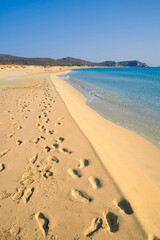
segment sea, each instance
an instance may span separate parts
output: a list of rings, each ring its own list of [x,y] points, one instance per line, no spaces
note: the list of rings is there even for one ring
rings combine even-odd
[[[141,135],[160,147],[160,68],[148,67],[140,67],[136,68],[89,68],[72,70],[71,73],[61,75],[61,78],[77,89],[88,98],[87,104],[105,118],[119,125],[129,129]]]

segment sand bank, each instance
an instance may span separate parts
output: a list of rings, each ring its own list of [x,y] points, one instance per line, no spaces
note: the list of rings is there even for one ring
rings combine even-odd
[[[86,239],[86,237],[97,240],[110,239],[126,240],[133,239],[143,240],[147,238],[136,219],[129,204],[120,200],[122,195],[114,181],[106,171],[97,155],[91,145],[69,113],[60,95],[51,80],[49,74],[42,74],[36,75],[31,72],[26,77],[14,79],[12,82],[8,81],[0,86],[0,127],[1,131],[0,138],[0,233],[0,239],[16,239],[31,240],[47,238],[48,239],[68,240],[73,239]],[[54,79],[59,90],[62,83],[55,75]],[[94,134],[98,136],[96,129],[91,129]],[[80,111],[83,104],[77,105]],[[77,95],[73,96],[73,102]],[[86,126],[90,127],[86,121]],[[101,147],[101,141],[98,146]],[[65,91],[67,94],[67,87]]]
[[[135,214],[147,232],[154,234],[160,237],[160,226],[159,222],[160,218],[160,149],[144,138],[105,119],[89,107],[86,104],[87,99],[79,92],[70,85],[56,76],[52,74],[52,80],[66,105],[73,118],[76,122],[91,144],[107,170],[113,178],[125,196],[131,203],[135,212]]]

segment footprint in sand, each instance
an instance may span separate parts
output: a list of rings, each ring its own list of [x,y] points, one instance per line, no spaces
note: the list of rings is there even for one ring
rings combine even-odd
[[[31,197],[34,191],[34,190],[33,186],[32,188],[28,188],[25,192],[23,196],[23,199],[25,203],[27,203]]]
[[[76,179],[76,178],[80,178],[81,176],[81,174],[79,170],[75,169],[68,169],[68,171],[67,171],[70,175],[72,177]]]
[[[15,132],[10,134],[9,133],[8,137],[11,138],[15,135]]]
[[[90,162],[89,164],[89,160],[82,158],[78,161],[80,162],[79,167],[82,168],[89,166]]]
[[[64,140],[64,138],[62,137],[58,137],[57,140],[58,143],[62,143]]]
[[[48,146],[45,146],[44,149],[46,152],[50,152],[51,150],[52,149]]]
[[[47,123],[51,120],[49,118],[47,119],[45,119],[45,123]]]
[[[0,163],[0,172],[1,172],[5,169],[5,165],[2,163]]]
[[[67,148],[59,148],[59,149],[61,152],[71,154],[73,152],[71,151]]]
[[[42,132],[45,132],[46,130],[46,129],[43,124],[40,128],[41,133]]]
[[[18,125],[18,130],[22,129],[22,128],[21,124],[19,127]]]
[[[4,190],[0,196],[0,200],[6,199],[7,198],[11,196],[11,194],[6,192],[6,189],[5,192]]]
[[[17,145],[21,145],[23,142],[20,140],[18,140],[16,141]]]
[[[12,124],[15,125],[20,121],[17,121]]]
[[[28,186],[34,182],[34,179],[32,177],[28,177],[27,179],[21,182],[22,185],[27,186]]]
[[[102,226],[102,218],[96,217],[98,218],[94,218],[92,219],[90,227],[85,231],[84,235],[87,237],[93,236],[92,235],[92,234],[99,230]]]
[[[51,176],[53,176],[53,172],[49,171],[48,171],[44,173],[43,172],[43,177],[47,178]]]
[[[43,213],[39,212],[35,214],[35,218],[37,221],[40,229],[45,239],[46,235],[47,236],[49,228],[48,225],[49,225],[49,221],[45,216]]]
[[[102,187],[102,185],[99,179],[94,177],[89,177],[89,181],[91,184],[93,189],[97,189]]]
[[[41,139],[45,140],[46,138],[44,136],[40,136]]]
[[[55,143],[57,144],[53,144],[53,146],[54,150],[59,148],[59,144]]]
[[[80,191],[76,189],[72,189],[71,192],[71,193],[73,197],[86,203],[91,202],[93,199],[87,195],[84,191]]]
[[[6,149],[8,150],[5,150],[0,153],[0,157],[2,157],[7,154],[10,150],[11,149]]]
[[[103,216],[107,225],[107,227],[110,233],[111,232],[117,232],[119,227],[118,218],[118,216],[111,212],[107,211],[106,210],[103,214]]]
[[[38,158],[38,154],[36,154],[38,153],[34,154],[30,160],[30,162],[34,164]]]
[[[40,140],[39,136],[38,138],[36,138],[30,141],[36,144],[38,144],[38,143]]]
[[[59,159],[55,156],[50,155],[47,160],[50,162],[52,161],[58,163],[59,161]]]
[[[127,215],[133,214],[133,210],[130,204],[126,199],[122,198],[118,199],[120,200],[115,200],[113,201],[115,205],[121,209],[124,213],[129,214]]]
[[[62,125],[60,124],[62,123],[58,122],[53,125],[57,126]]]
[[[17,201],[20,200],[24,193],[25,187],[20,187],[17,191],[13,196],[13,200]]]
[[[51,167],[49,164],[48,166],[47,166],[42,169],[42,173],[43,177],[47,178],[51,176],[53,176],[53,172],[50,171]]]
[[[52,135],[54,132],[53,128],[52,130],[47,130],[47,134],[50,135]]]

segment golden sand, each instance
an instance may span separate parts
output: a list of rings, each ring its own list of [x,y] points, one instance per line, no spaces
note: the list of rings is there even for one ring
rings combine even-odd
[[[0,212],[0,239],[16,239],[31,240],[47,238],[63,240],[92,238],[97,240],[110,239],[121,240],[140,239],[148,239],[148,233],[151,236],[160,234],[158,226],[159,207],[158,184],[159,179],[158,172],[159,165],[158,161],[159,149],[143,138],[104,119],[86,105],[86,98],[72,87],[60,79],[53,73],[62,72],[68,68],[55,68],[50,72],[43,69],[32,67],[33,68],[5,69],[0,70],[0,103],[1,107],[0,116],[1,138],[0,153],[0,184]],[[15,76],[14,81],[3,81],[2,79],[11,76]]]

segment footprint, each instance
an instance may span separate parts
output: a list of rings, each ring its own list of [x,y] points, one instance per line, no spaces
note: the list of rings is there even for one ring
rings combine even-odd
[[[82,168],[89,166],[89,160],[82,158],[78,161],[80,162],[79,167]]]
[[[46,237],[48,233],[49,227],[48,228],[49,221],[45,216],[43,213],[39,212],[35,214],[35,219],[37,220],[40,230],[41,230],[44,237],[45,238]]]
[[[44,149],[46,152],[50,152],[51,148],[49,146],[45,146]]]
[[[13,195],[13,200],[17,200],[15,201],[19,200],[21,200],[19,199],[23,196],[25,188],[26,187],[20,187],[17,192]]]
[[[102,226],[102,218],[96,217],[98,218],[93,218],[90,226],[85,232],[84,235],[87,237],[89,237],[94,233],[99,230]]]
[[[80,191],[76,189],[72,189],[71,192],[73,197],[78,199],[86,203],[93,201],[92,200],[92,198],[88,196],[85,192]]]
[[[25,192],[23,198],[24,202],[27,203],[31,197],[34,191],[34,188],[28,188]]]
[[[115,204],[117,206],[125,213],[129,215],[132,214],[133,214],[133,210],[130,204],[126,199],[122,198],[118,199],[120,200],[115,200],[113,201]]]
[[[100,180],[97,178],[93,177],[89,177],[89,181],[91,184],[94,190],[95,189],[101,188],[102,185],[101,184]]]
[[[8,137],[11,138],[15,135],[15,132],[10,134],[9,133]]]
[[[68,171],[67,171],[70,175],[71,176],[74,178],[80,178],[81,176],[81,175],[80,171],[79,171],[75,169],[68,169]]]
[[[22,126],[18,126],[18,130],[22,129]]]
[[[64,153],[72,154],[71,153],[73,152],[66,148],[60,148],[58,149]]]
[[[33,178],[30,177],[28,178],[21,183],[25,186],[27,186],[33,183],[34,182]]]
[[[20,121],[17,121],[12,124],[15,125]]]
[[[58,149],[59,148],[59,144],[55,143],[57,144],[53,144],[54,149]]]
[[[62,137],[58,137],[57,140],[58,143],[62,143],[64,140],[64,138]]]
[[[5,168],[5,166],[2,162],[0,165],[0,172],[2,172]]]
[[[47,123],[51,120],[49,118],[44,121]]]
[[[50,161],[52,161],[58,163],[59,161],[59,159],[57,157],[50,155],[47,160]]]
[[[47,134],[50,135],[48,134],[52,135],[54,132],[54,130],[47,130]]]
[[[36,144],[38,144],[38,143],[40,140],[39,136],[38,138],[36,138],[30,141]]]
[[[54,124],[55,126],[62,125],[60,124],[62,123],[58,122]]]
[[[42,136],[39,137],[44,140],[46,139],[46,138]]]
[[[3,191],[1,195],[0,196],[0,200],[5,199],[11,196],[11,194],[6,192],[7,191]]]
[[[119,227],[118,220],[118,216],[111,212],[107,211],[103,213],[104,218],[108,228],[109,232],[117,232]]]
[[[51,167],[50,165],[47,166],[42,169],[42,171],[43,177],[48,178],[49,176],[53,176],[53,173],[50,171]]]
[[[53,176],[53,172],[49,171],[45,172],[45,174],[44,172],[43,177],[47,178],[51,176]]]
[[[20,140],[18,140],[16,141],[17,145],[21,145],[23,142]]]
[[[42,132],[45,132],[46,130],[46,129],[43,124],[40,128],[41,133]]]
[[[2,157],[7,154],[10,150],[11,149],[6,149],[8,150],[5,150],[0,153],[0,157]]]
[[[30,162],[34,164],[38,158],[38,154],[34,154],[32,158],[31,157]]]

